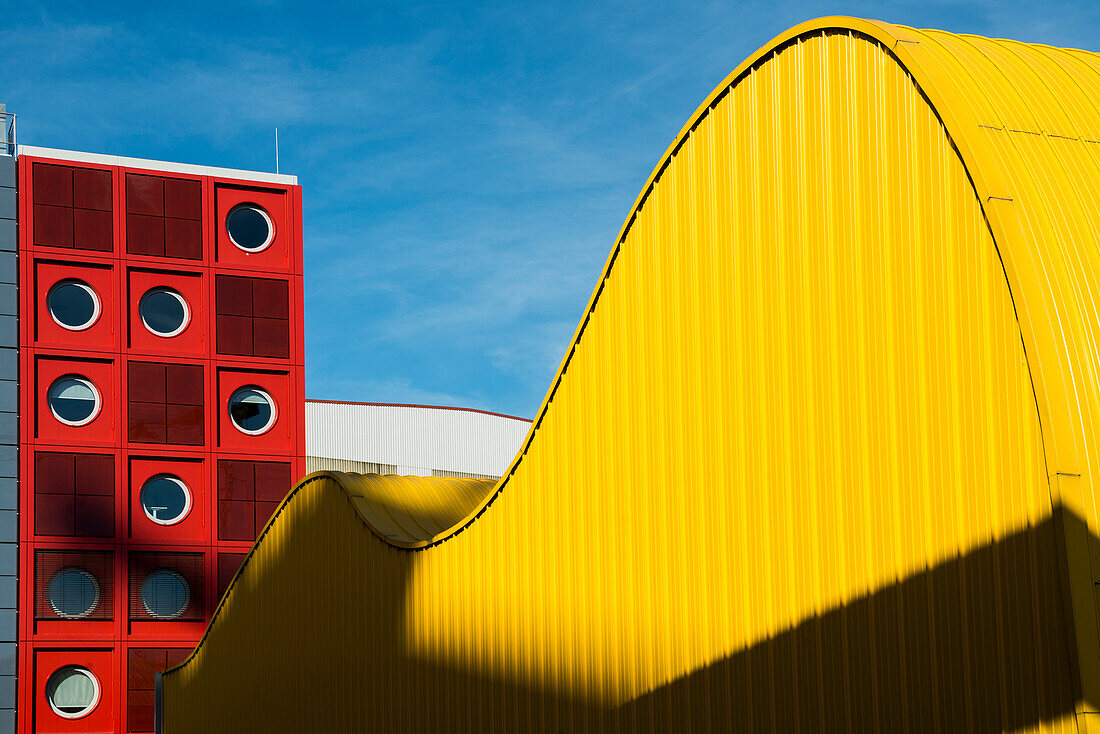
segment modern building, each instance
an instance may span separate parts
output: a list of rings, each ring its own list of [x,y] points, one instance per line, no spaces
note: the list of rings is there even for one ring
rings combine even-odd
[[[1100,504],[1100,308],[1100,54],[842,18],[824,18],[785,31],[736,67],[688,119],[630,209],[578,329],[524,443],[500,481],[313,473],[290,492],[238,571],[194,653],[160,679],[158,709],[162,734],[225,732],[555,731],[1100,732]]]
[[[436,406],[306,400],[305,411],[307,472],[322,470],[390,475],[500,479],[532,426],[530,420],[481,410]]]
[[[15,117],[0,106],[0,476],[0,732],[151,732],[154,674],[183,659],[198,640],[223,591],[287,490],[313,467],[391,474],[500,477],[531,422],[472,409],[303,401],[303,313],[301,194],[295,177],[15,145]]]
[[[202,633],[225,586],[292,482],[304,474],[301,197],[295,177],[20,146],[18,158],[0,156],[8,201],[18,201],[17,216],[0,221],[4,356],[0,377],[19,380],[17,498],[4,494],[3,509],[14,521],[0,524],[1,541],[18,543],[18,614],[0,618],[4,640],[18,641],[17,665],[18,685],[1,699],[15,709],[18,732],[147,732],[153,729],[153,674],[185,656]],[[18,284],[18,334],[10,300]],[[17,220],[18,256],[11,246]]]

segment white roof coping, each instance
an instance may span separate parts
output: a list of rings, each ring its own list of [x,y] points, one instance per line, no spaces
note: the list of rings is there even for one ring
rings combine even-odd
[[[24,145],[18,145],[18,155],[24,155],[65,160],[74,162],[147,169],[173,173],[218,177],[285,185],[298,185],[297,176],[190,164],[159,161],[102,154],[55,149]]]

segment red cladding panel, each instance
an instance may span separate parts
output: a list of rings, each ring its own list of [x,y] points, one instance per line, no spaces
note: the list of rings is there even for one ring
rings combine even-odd
[[[166,403],[166,383],[167,365],[160,363],[138,362],[130,362],[128,366],[128,398],[132,402]]]
[[[71,649],[34,649],[34,685],[33,712],[24,712],[33,715],[34,731],[39,734],[59,734],[115,731],[116,715],[115,701],[119,694],[114,673],[114,652],[110,649],[95,650]],[[100,692],[99,702],[90,713],[80,719],[67,719],[55,714],[46,699],[47,682],[54,672],[68,665],[78,665],[90,671],[98,681]]]
[[[34,263],[34,292],[33,335],[35,345],[63,349],[81,348],[113,352],[117,350],[116,328],[118,307],[114,294],[117,289],[114,267],[104,265],[36,259]],[[91,288],[99,302],[100,312],[96,319],[90,326],[76,331],[62,327],[48,312],[48,294],[54,286],[65,280],[77,280]]]
[[[219,460],[218,465],[218,498],[226,500],[245,500],[252,501],[255,497],[255,477],[254,462],[245,461]]]
[[[126,174],[126,212],[130,214],[149,215],[159,217],[164,217],[164,180],[160,177],[136,174]]]
[[[245,553],[218,553],[218,598],[223,597],[233,578],[247,556]]]
[[[74,534],[83,537],[111,537],[115,535],[114,516],[114,496],[92,496],[76,495],[74,506]]]
[[[253,316],[253,284],[256,279],[238,276],[232,276],[218,275],[215,280],[216,286],[216,314],[221,315],[228,315],[249,317]]]
[[[284,319],[276,319],[256,318],[252,320],[253,334],[253,356],[285,359],[289,357],[290,341],[289,321]]]
[[[71,494],[35,494],[35,534],[42,535],[71,536],[75,534],[75,496]]]
[[[206,487],[205,461],[199,460],[183,460],[161,457],[142,457],[130,459],[129,484],[129,537],[135,541],[170,543],[183,540],[192,541],[202,541],[206,536],[206,525],[208,494]],[[190,499],[190,507],[186,513],[171,524],[155,523],[145,512],[141,504],[141,489],[150,479],[161,474],[168,474],[177,478],[186,486]]]
[[[113,248],[113,222],[111,212],[105,211],[75,209],[73,215],[73,244],[74,248],[104,252],[110,252]]]
[[[166,406],[162,403],[143,403],[131,401],[128,405],[128,440],[137,443],[155,443],[162,444],[167,442],[166,413]]]
[[[72,248],[74,243],[74,217],[72,208],[35,204],[33,210],[34,244],[42,246],[48,246]]]
[[[252,356],[254,352],[253,345],[253,320],[249,317],[218,315],[216,319],[217,349],[219,354]]]
[[[262,278],[255,278],[252,285],[253,297],[252,315],[256,317],[262,317],[286,320],[289,316],[289,285],[287,281]]]
[[[108,212],[112,211],[112,175],[110,171],[78,168],[74,170],[73,199],[73,205],[78,208]]]
[[[159,355],[199,357],[207,354],[206,328],[208,311],[205,278],[200,272],[139,269],[131,269],[127,274],[129,285],[129,306],[126,326],[130,348]],[[162,287],[170,288],[182,296],[187,305],[189,319],[183,331],[174,336],[166,337],[154,333],[145,327],[140,316],[139,308],[142,297],[153,289]]]
[[[114,497],[115,476],[114,465],[114,457],[110,455],[90,454],[75,454],[74,486],[76,494]]]
[[[43,441],[60,445],[112,445],[116,438],[116,422],[117,386],[114,363],[104,360],[55,359],[38,356],[35,365],[36,375],[34,396],[36,408],[34,418],[37,438]],[[47,397],[49,387],[57,380],[68,375],[75,375],[90,380],[99,396],[99,411],[89,423],[81,426],[68,425],[61,422],[49,409]]]
[[[202,406],[204,401],[203,367],[199,365],[190,365],[168,364],[166,368],[166,402],[171,404],[182,405]]]
[[[128,214],[126,220],[127,253],[151,256],[161,256],[165,254],[164,246],[165,238],[164,219],[160,217],[134,214]]]
[[[219,447],[223,449],[250,453],[254,455],[267,456],[290,453],[294,447],[292,429],[296,419],[291,382],[287,372],[251,372],[223,369],[218,373],[218,435]],[[247,434],[238,429],[230,419],[228,404],[232,393],[239,388],[255,386],[269,394],[274,402],[275,421],[263,434]]]
[[[291,464],[287,462],[256,462],[255,467],[255,495],[257,500],[281,502],[291,488],[292,477]]]
[[[33,172],[33,195],[32,199],[35,204],[43,204],[66,207],[73,207],[73,169],[67,166],[39,163],[34,163],[32,168]]]
[[[217,217],[216,222],[216,262],[220,265],[247,268],[252,271],[287,272],[294,261],[291,256],[295,238],[289,224],[288,197],[284,191],[249,189],[226,186],[218,186],[215,193]],[[228,213],[239,204],[252,204],[266,211],[274,227],[274,238],[267,248],[259,252],[247,252],[235,246],[229,237],[225,224]]]
[[[202,213],[202,195],[201,182],[197,180],[167,178],[164,182],[164,215],[171,218],[195,220],[200,220]]]
[[[34,458],[35,473],[34,477],[35,493],[73,494],[76,485],[75,476],[75,454],[67,453],[37,452]]]
[[[166,443],[191,446],[201,446],[204,442],[204,419],[202,406],[180,405],[168,404],[166,408],[166,414],[167,428]]]
[[[166,257],[197,260],[202,260],[202,241],[201,222],[197,220],[168,219],[164,219],[164,253]]]
[[[255,502],[249,501],[218,500],[218,540],[241,541],[254,541],[256,529],[255,522]]]

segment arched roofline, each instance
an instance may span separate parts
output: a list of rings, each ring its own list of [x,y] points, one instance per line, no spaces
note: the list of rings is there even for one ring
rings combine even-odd
[[[637,197],[618,234],[567,350],[519,451],[494,489],[477,508],[450,530],[427,542],[403,547],[419,550],[439,544],[467,528],[501,495],[529,449],[561,382],[609,277],[620,250],[638,215],[659,179],[697,125],[706,118],[710,111],[750,71],[777,51],[801,38],[825,31],[854,32],[881,44],[892,58],[908,73],[934,113],[943,123],[950,141],[957,151],[974,188],[982,214],[990,230],[998,256],[1005,271],[1011,299],[1016,310],[1016,279],[1001,251],[1001,243],[1006,238],[996,218],[991,219],[986,204],[990,199],[1005,198],[992,193],[987,168],[981,165],[973,149],[975,142],[963,133],[965,129],[948,94],[951,87],[936,79],[910,52],[908,45],[919,45],[919,38],[902,27],[879,21],[843,16],[828,16],[804,22],[776,36],[740,63],[708,96],[691,115],[661,157]],[[1045,404],[1032,376],[1032,388],[1035,393],[1041,431],[1046,449],[1046,425]],[[1029,335],[1022,333],[1023,348],[1030,365]]]

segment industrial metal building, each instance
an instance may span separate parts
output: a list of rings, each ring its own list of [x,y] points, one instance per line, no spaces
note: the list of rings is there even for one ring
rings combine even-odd
[[[322,470],[398,475],[497,479],[502,476],[531,427],[531,420],[484,411],[451,407],[307,400],[305,407],[306,472]]]
[[[1100,732],[1100,527],[1096,492],[1100,474],[1100,205],[1100,54],[909,28],[850,18],[826,18],[791,28],[742,62],[685,123],[630,210],[586,311],[529,434],[501,481],[313,474],[291,492],[250,552],[194,652],[158,683],[159,730],[166,734],[232,732],[549,731]]]

